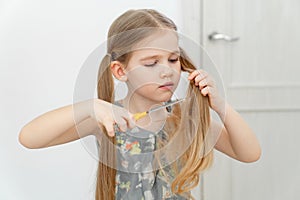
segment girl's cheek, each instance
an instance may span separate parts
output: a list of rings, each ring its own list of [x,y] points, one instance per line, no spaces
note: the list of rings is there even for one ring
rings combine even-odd
[[[137,88],[151,84],[156,83],[156,84],[160,84],[161,83],[159,79],[157,74],[154,72],[141,71],[137,70],[139,71],[132,72],[128,75],[128,79],[132,87]]]

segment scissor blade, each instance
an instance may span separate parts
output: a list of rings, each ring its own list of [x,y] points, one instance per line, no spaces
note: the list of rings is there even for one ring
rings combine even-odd
[[[160,109],[165,108],[172,105],[176,104],[185,100],[185,98],[181,99],[173,101],[170,102],[165,104],[166,105],[158,106],[149,110],[148,112],[151,112],[156,111]]]

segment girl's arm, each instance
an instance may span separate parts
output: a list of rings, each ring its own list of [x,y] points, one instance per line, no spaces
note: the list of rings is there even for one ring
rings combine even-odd
[[[79,139],[79,135],[77,129],[80,131],[80,137],[84,137],[90,135],[97,126],[94,120],[90,116],[90,109],[92,99],[90,100],[84,101],[59,108],[48,112],[34,119],[23,127],[19,134],[19,140],[22,145],[26,147],[31,149],[42,148],[65,143],[73,141]],[[76,112],[77,130],[75,125],[73,108],[76,108]]]
[[[102,137],[102,130],[99,131],[99,124],[104,126],[109,136],[113,137],[115,132],[114,126],[117,125],[121,131],[125,131],[129,128],[135,128],[135,123],[133,115],[126,109],[112,104],[100,99],[92,99],[84,101],[75,104],[62,107],[46,113],[34,119],[23,127],[19,135],[19,141],[24,146],[31,149],[42,148],[65,143],[79,139],[93,134],[100,141]],[[75,125],[74,114],[74,107],[75,111],[77,126]]]
[[[195,82],[193,83],[198,86],[200,91],[203,96],[208,96],[210,105],[211,108],[218,113],[224,124],[225,128],[218,124],[214,122],[212,125],[212,130],[222,130],[220,134],[221,134],[215,146],[216,149],[228,155],[233,158],[243,162],[253,162],[259,159],[261,154],[261,149],[258,141],[254,133],[243,119],[219,94],[215,83],[212,77],[205,71],[200,69],[194,71],[189,75],[188,79]]]
[[[220,112],[218,113],[224,124],[223,126],[215,122],[214,121],[212,125],[216,127],[216,130],[221,130],[220,136],[215,146],[216,149],[224,153],[233,158],[242,162],[254,162],[259,159],[261,154],[261,150],[260,145],[254,133],[238,112],[235,111],[230,105],[226,103],[225,109],[226,111],[222,113]]]

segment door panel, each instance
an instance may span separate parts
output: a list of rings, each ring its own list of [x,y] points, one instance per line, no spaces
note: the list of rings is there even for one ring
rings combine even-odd
[[[297,171],[300,167],[300,158],[297,148],[300,144],[300,128],[299,124],[300,114],[300,62],[299,58],[300,36],[300,2],[296,0],[261,1],[257,0],[251,1],[242,0],[234,1],[211,0],[202,2],[201,10],[203,17],[202,36],[201,40],[205,48],[221,74],[224,83],[226,98],[231,105],[241,114],[254,130],[262,146],[262,155],[260,161],[253,163],[241,163],[215,150],[215,165],[204,176],[203,199],[208,200],[264,200],[269,199],[276,200],[286,199],[291,200],[300,199],[299,186],[300,177]],[[212,41],[207,38],[214,30],[235,37],[241,37],[237,42],[229,42],[221,40]],[[204,61],[204,69],[206,65],[209,61]]]

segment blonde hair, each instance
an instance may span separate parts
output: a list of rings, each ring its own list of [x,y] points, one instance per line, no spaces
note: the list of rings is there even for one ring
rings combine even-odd
[[[210,123],[210,118],[208,97],[204,97],[199,90],[191,80],[187,92],[187,96],[191,98],[189,102],[182,105],[175,105],[173,109],[171,117],[168,117],[164,129],[167,140],[161,139],[156,142],[160,148],[165,146],[169,140],[176,136],[181,137],[182,144],[186,144],[185,140],[190,140],[190,144],[185,152],[179,158],[180,163],[184,163],[179,172],[175,162],[171,165],[177,175],[172,182],[171,188],[173,193],[181,195],[185,193],[191,197],[188,192],[199,183],[200,177],[200,173],[212,165],[213,157],[213,150],[206,154],[203,150],[203,146],[205,149],[205,141]],[[107,51],[108,54],[103,58],[98,71],[98,82],[97,86],[98,98],[110,102],[114,102],[114,85],[113,76],[110,67],[111,60],[117,60],[125,64],[129,61],[131,54],[128,50],[133,49],[134,45],[153,34],[153,32],[141,29],[139,28],[164,28],[177,31],[177,28],[173,21],[160,13],[152,9],[139,9],[137,10],[128,10],[116,19],[112,24],[108,32]],[[99,151],[100,157],[97,173],[96,192],[96,200],[113,200],[115,196],[115,183],[116,169],[104,164],[106,159],[116,161],[116,153],[113,147],[108,144],[110,142],[116,145],[115,137],[108,137],[107,132],[102,125],[102,131],[109,139],[98,141],[99,145],[103,151]],[[191,72],[197,69],[192,63],[181,47],[180,58],[181,70],[187,72]],[[119,34],[131,30],[138,30],[138,34]],[[160,154],[156,153],[156,157],[159,164],[161,164],[159,159]],[[199,126],[190,125],[195,121]],[[164,174],[166,175],[165,171],[161,169]]]

